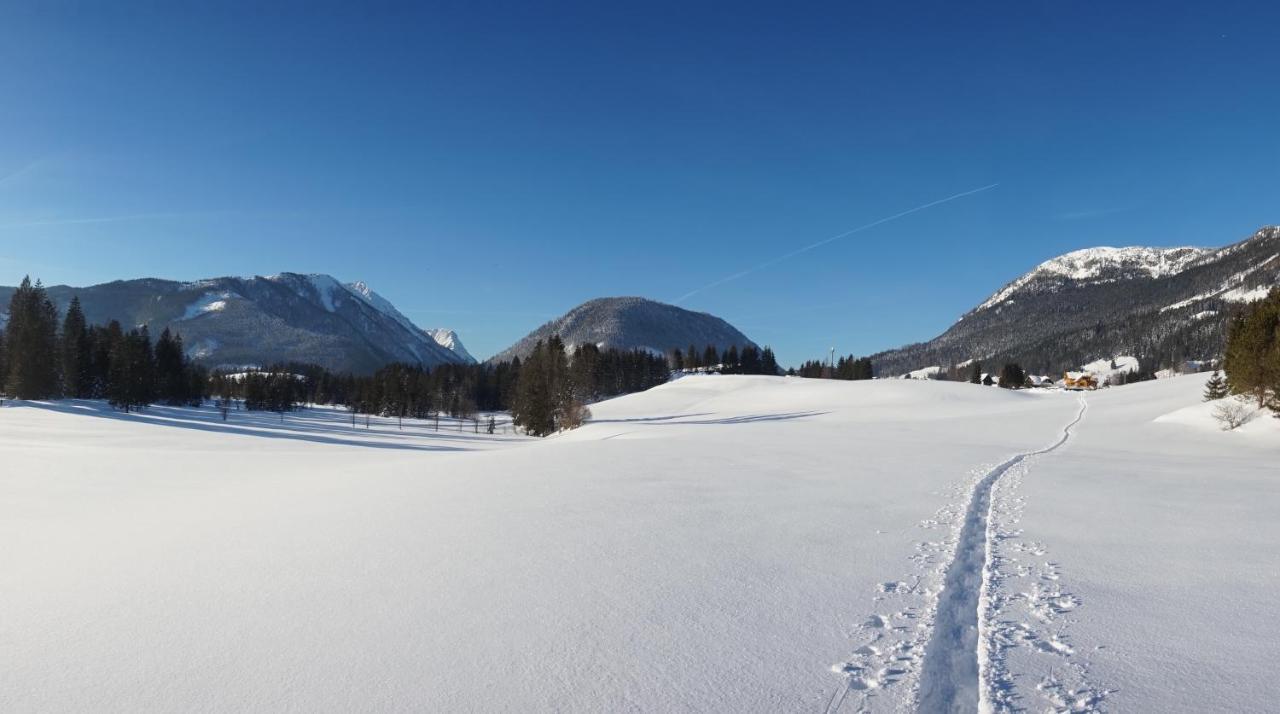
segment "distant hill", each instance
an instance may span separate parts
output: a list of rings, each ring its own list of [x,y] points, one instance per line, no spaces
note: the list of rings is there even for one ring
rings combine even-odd
[[[279,361],[315,362],[333,370],[366,373],[392,361],[415,363],[430,367],[445,363],[474,362],[452,330],[422,330],[363,282],[344,284],[328,275],[285,273],[247,278],[226,277],[188,282],[153,279],[124,280],[80,288],[59,285],[47,288],[51,298],[63,313],[74,294],[79,296],[89,323],[106,323],[114,318],[127,328],[146,325],[154,336],[166,327],[182,335],[188,352],[194,359],[211,366],[261,365]],[[0,287],[0,310],[6,309],[14,287]]]
[[[1002,288],[934,339],[873,355],[877,375],[894,375],[934,365],[944,367],[976,359],[992,364],[1013,360],[1042,375],[1116,355],[1136,355],[1147,360],[1152,368],[1218,355],[1222,347],[1226,322],[1233,307],[1265,295],[1268,290],[1280,284],[1280,227],[1264,227],[1246,240],[1221,248],[1091,248],[1068,253],[1043,263]]]
[[[732,346],[756,346],[746,336],[724,320],[706,313],[696,312],[639,297],[610,297],[591,300],[574,308],[561,317],[543,325],[510,347],[491,358],[490,362],[507,361],[517,356],[524,358],[530,354],[537,342],[558,335],[570,347],[582,344],[595,344],[603,349],[642,349],[661,354],[695,345],[700,349],[710,344],[722,350]]]

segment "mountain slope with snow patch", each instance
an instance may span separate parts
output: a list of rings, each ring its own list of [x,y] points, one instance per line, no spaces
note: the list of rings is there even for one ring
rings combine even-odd
[[[997,291],[936,338],[872,356],[879,374],[899,374],[931,365],[951,365],[974,359],[994,364],[1012,360],[1037,373],[1053,373],[1114,354],[1138,355],[1150,367],[1170,366],[1178,360],[1212,358],[1221,348],[1225,324],[1235,306],[1259,297],[1280,284],[1280,227],[1264,227],[1247,239],[1221,249],[1181,248],[1095,248],[1076,251],[1046,261]]]
[[[215,366],[261,365],[287,361],[317,363],[336,371],[368,372],[391,361],[417,363],[429,367],[447,363],[474,362],[454,335],[454,348],[441,344],[436,331],[423,331],[363,282],[344,284],[329,275],[282,273],[269,276],[214,278],[188,282],[147,279],[119,281],[81,288],[51,286],[47,292],[60,310],[65,312],[72,296],[79,296],[88,321],[99,325],[115,319],[125,326],[147,325],[154,335],[166,327],[182,335],[191,357],[207,364]],[[0,287],[0,304],[6,304],[14,288]]]

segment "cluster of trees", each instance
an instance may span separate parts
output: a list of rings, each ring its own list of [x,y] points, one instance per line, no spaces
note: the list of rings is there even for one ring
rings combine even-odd
[[[433,371],[416,364],[390,363],[370,375],[338,374],[316,364],[289,362],[247,371],[230,372],[219,370],[210,375],[208,392],[223,405],[243,405],[244,409],[283,412],[292,411],[305,404],[343,406],[355,414],[424,419],[444,413],[457,418],[472,418],[480,410],[494,411],[507,409],[519,364],[479,365],[441,365]]]
[[[198,404],[205,392],[207,373],[186,358],[181,337],[164,330],[154,345],[146,327],[125,331],[116,320],[104,326],[88,326],[78,299],[73,298],[59,327],[59,313],[39,281],[33,284],[28,276],[14,293],[9,304],[9,319],[0,342],[0,382],[6,392],[21,399],[82,398],[105,398],[114,406],[127,411],[160,401],[172,405]]]
[[[620,394],[641,391],[665,382],[670,378],[667,359],[642,350],[601,350],[593,344],[579,345],[570,356],[559,336],[553,336],[545,342],[539,341],[527,359],[519,363],[514,398],[510,406],[514,423],[533,435],[543,436],[580,425],[590,414],[585,405],[596,400]]]
[[[1028,384],[1028,377],[1025,371],[1018,363],[1006,363],[1002,367],[999,379],[999,386],[1003,388],[1014,389],[1022,388]]]
[[[806,361],[797,369],[789,369],[786,374],[808,378],[823,378],[845,380],[868,380],[874,378],[874,368],[870,357],[856,357],[852,355],[839,357],[833,368],[827,361],[814,360]]]
[[[748,345],[739,350],[738,346],[730,346],[721,351],[713,345],[707,345],[701,351],[691,344],[685,352],[677,348],[671,352],[668,359],[671,370],[679,371],[691,371],[707,369],[713,369],[725,374],[757,374],[778,375],[780,371],[775,355],[770,347],[759,348]]]
[[[591,344],[578,347],[571,356],[558,336],[538,345],[528,359],[493,364],[441,365],[433,369],[402,363],[387,364],[370,375],[335,374],[317,365],[293,363],[272,365],[266,369],[231,373],[216,371],[209,377],[209,393],[225,404],[241,403],[245,409],[288,412],[303,404],[341,405],[355,414],[425,419],[443,414],[464,419],[475,418],[478,412],[512,411],[516,425],[525,428],[528,433],[542,436],[579,425],[588,415],[585,405],[592,401],[647,389],[669,379],[666,359],[644,351],[602,350]]]
[[[1256,401],[1257,407],[1268,407],[1280,417],[1280,288],[1276,288],[1263,300],[1253,302],[1231,318],[1223,361],[1228,387],[1232,393],[1246,396]]]

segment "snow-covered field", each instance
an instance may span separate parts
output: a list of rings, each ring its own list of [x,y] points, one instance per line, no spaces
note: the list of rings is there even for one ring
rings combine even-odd
[[[1279,575],[1280,421],[1263,416],[1234,433],[1221,432],[1200,399],[1203,377],[1178,378],[1091,393],[1012,392],[930,380],[837,381],[692,375],[659,388],[592,406],[595,420],[578,431],[543,440],[376,419],[353,428],[344,412],[316,410],[280,417],[161,408],[125,417],[92,403],[4,404],[0,418],[0,711],[877,711],[1077,708],[1084,711],[1263,711],[1280,701],[1280,685],[1267,669],[1280,641]]]

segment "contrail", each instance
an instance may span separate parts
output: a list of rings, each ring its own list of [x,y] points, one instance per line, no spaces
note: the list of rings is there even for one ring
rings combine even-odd
[[[912,208],[849,230],[795,250],[756,266],[730,275],[693,290],[674,300],[677,304],[696,294],[732,281],[774,265],[806,252],[846,237],[935,206],[995,188],[1000,183],[995,183],[959,193]]]
[[[72,225],[109,223],[179,218],[195,218],[212,216],[227,215],[225,211],[210,211],[206,212],[188,212],[144,213],[113,216],[77,218],[34,220],[0,225],[0,229],[5,229]]]

